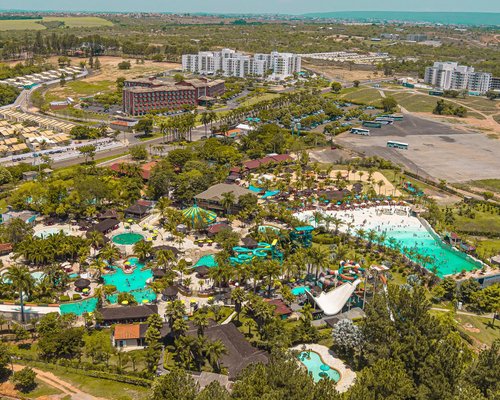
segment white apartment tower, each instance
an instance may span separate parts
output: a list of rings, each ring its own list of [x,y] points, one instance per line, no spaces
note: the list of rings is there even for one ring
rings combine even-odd
[[[295,54],[274,52],[267,54],[256,54],[252,56],[243,54],[230,49],[224,49],[217,52],[204,51],[197,54],[187,54],[182,56],[182,66],[184,71],[188,71],[205,75],[209,75],[220,73],[225,76],[232,76],[241,77],[254,76],[263,77],[268,76],[272,79],[278,80],[282,80],[301,70],[301,58]]]
[[[474,67],[458,65],[456,62],[435,62],[432,67],[427,67],[425,73],[424,81],[434,87],[446,90],[467,90],[482,93],[486,92],[491,88],[492,74],[483,72],[475,72]]]

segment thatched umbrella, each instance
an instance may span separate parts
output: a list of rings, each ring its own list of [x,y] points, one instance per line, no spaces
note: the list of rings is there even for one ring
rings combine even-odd
[[[175,298],[179,292],[177,287],[175,286],[168,286],[163,290],[162,295],[166,297],[167,298]]]
[[[78,279],[74,282],[75,287],[81,290],[90,286],[90,280],[82,278]]]
[[[202,276],[206,276],[208,273],[210,269],[206,266],[203,265],[196,267],[195,270],[196,271],[198,275]]]

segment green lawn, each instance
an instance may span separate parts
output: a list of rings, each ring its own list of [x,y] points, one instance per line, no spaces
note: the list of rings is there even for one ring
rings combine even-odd
[[[113,23],[111,21],[98,17],[87,16],[83,17],[44,17],[42,21],[47,22],[59,21],[64,22],[65,26],[70,28],[85,27],[113,26]]]
[[[27,30],[42,30],[46,29],[46,27],[36,22],[42,21],[40,19],[36,20],[35,19],[29,20],[0,20],[0,31],[4,31]]]
[[[382,97],[377,89],[361,87],[355,90],[351,91],[346,94],[341,96],[342,100],[351,101],[362,103],[370,104],[374,105],[379,103],[382,99]]]
[[[100,397],[112,400],[139,400],[144,399],[147,397],[149,389],[147,388],[114,381],[90,377],[67,371],[66,368],[59,366],[44,364],[37,365],[37,368],[54,373],[57,376],[85,392],[96,397]]]
[[[490,191],[500,193],[500,179],[483,179],[485,180],[480,180],[468,182],[471,186],[475,186],[487,190],[485,191]]]
[[[273,93],[264,93],[266,94],[253,96],[245,100],[240,103],[240,106],[251,106],[263,101],[271,100],[280,96],[279,94]]]
[[[500,234],[500,215],[494,215],[494,214],[476,210],[474,210],[475,218],[472,219],[464,216],[460,216],[455,213],[455,226],[457,230],[473,232],[495,232]]]
[[[395,98],[400,105],[406,109],[411,112],[432,112],[435,107],[436,103],[438,99],[436,97],[425,95],[420,95],[414,94],[407,92],[398,92],[394,93],[391,93],[391,96]]]
[[[477,244],[477,248],[476,250],[479,255],[495,255],[500,253],[500,239],[485,239],[487,240],[482,240]]]
[[[495,326],[492,324],[492,320],[487,318],[457,314],[455,318],[459,324],[458,328],[469,336],[490,347],[495,339],[500,339],[500,324],[497,320]]]
[[[70,28],[86,28],[104,26],[113,26],[112,22],[99,17],[89,17],[45,17],[42,19],[16,20],[0,20],[0,31],[23,30],[43,30],[47,28],[38,22],[53,22],[57,21],[64,22],[64,26]]]
[[[46,397],[54,395],[59,395],[63,393],[59,390],[37,379],[36,381],[37,383],[37,387],[32,391],[28,393],[21,394],[25,397],[35,399],[42,397]]]

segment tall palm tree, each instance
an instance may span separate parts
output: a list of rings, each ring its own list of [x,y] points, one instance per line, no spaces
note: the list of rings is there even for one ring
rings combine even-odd
[[[156,261],[158,265],[162,267],[163,270],[169,269],[169,268],[171,264],[175,259],[175,257],[174,253],[170,250],[160,250],[156,252]]]
[[[194,314],[193,319],[193,323],[197,326],[198,330],[198,334],[199,336],[203,336],[204,332],[204,330],[208,327],[209,323],[208,313],[204,309],[200,309],[197,313]]]
[[[94,249],[94,256],[98,255],[97,254],[97,250],[104,244],[104,239],[103,234],[97,231],[91,231],[87,236],[91,247]]]
[[[118,260],[120,257],[120,252],[118,248],[114,245],[110,243],[107,243],[101,250],[99,254],[104,260],[108,261],[109,265],[113,265],[114,261]]]
[[[215,372],[220,373],[220,359],[223,355],[227,353],[227,349],[221,340],[217,340],[212,342],[208,342],[205,348],[205,355]]]
[[[242,305],[243,303],[246,299],[246,295],[245,290],[240,287],[236,287],[231,293],[231,299],[235,304],[235,310],[237,314],[237,320],[239,321],[241,310],[242,312]]]
[[[207,136],[208,125],[211,121],[211,116],[209,112],[205,111],[201,114],[200,122],[204,125],[205,129],[205,136]]]
[[[134,254],[140,259],[138,260],[145,261],[151,255],[152,247],[152,243],[144,240],[142,240],[134,244],[133,249]]]
[[[222,193],[221,197],[222,197],[221,201],[220,201],[222,206],[226,209],[226,214],[229,215],[231,210],[231,208],[236,202],[236,197],[234,193],[230,192],[225,192],[227,193]]]
[[[21,316],[21,320],[24,324],[25,321],[24,308],[24,292],[29,296],[33,288],[35,282],[33,277],[31,275],[28,267],[26,266],[16,264],[9,267],[4,275],[6,279],[10,280],[12,285],[19,293],[20,298]]]

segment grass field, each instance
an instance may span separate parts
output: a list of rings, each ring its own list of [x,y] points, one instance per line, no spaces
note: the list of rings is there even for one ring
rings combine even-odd
[[[46,364],[36,363],[36,368],[42,370],[51,372],[55,375],[79,389],[93,396],[113,400],[141,400],[147,397],[149,389],[144,387],[132,385],[115,381],[90,377],[82,375],[72,372],[61,366],[50,364]],[[43,390],[50,390],[48,388]]]
[[[480,180],[468,182],[470,184],[469,185],[484,189],[488,191],[497,192],[495,193],[500,193],[500,179],[486,179],[484,180]]]
[[[266,94],[255,96],[253,96],[245,100],[240,103],[240,106],[251,106],[263,101],[271,100],[280,96],[279,94],[273,93],[266,93]]]
[[[495,326],[492,325],[492,320],[487,318],[458,314],[457,314],[455,319],[458,323],[458,329],[480,342],[489,346],[492,344],[495,339],[500,339],[500,323],[496,322]]]
[[[406,109],[411,112],[432,112],[436,105],[437,100],[436,97],[430,96],[411,94],[413,93],[398,92],[394,93],[391,93],[391,96],[395,98],[400,105]]]
[[[457,214],[455,214],[455,225],[457,229],[461,231],[478,232],[494,232],[500,235],[500,216],[489,213],[481,212],[483,211],[474,210],[475,214],[475,218],[471,219],[464,216],[460,216]]]
[[[113,26],[112,22],[105,19],[98,17],[94,17],[88,16],[86,17],[44,17],[43,20],[45,22],[62,21],[66,26],[70,28],[85,27]]]
[[[29,19],[31,20],[0,20],[0,31],[5,31],[28,30],[43,30],[47,28],[37,22],[42,21],[40,20]]]
[[[60,395],[63,393],[59,390],[42,382],[43,381],[36,380],[37,384],[37,387],[32,391],[28,393],[23,393],[23,396],[34,399],[43,398],[48,398],[49,396]]]
[[[90,17],[45,17],[42,19],[18,20],[0,20],[0,31],[23,30],[42,30],[47,28],[38,22],[50,22],[59,21],[64,22],[64,27],[74,28],[78,28],[106,26],[113,26],[112,22],[102,18],[88,16]]]
[[[378,90],[371,88],[359,88],[356,90],[350,91],[340,97],[343,99],[349,101],[359,102],[369,104],[378,104],[382,100],[382,96],[380,94]]]

